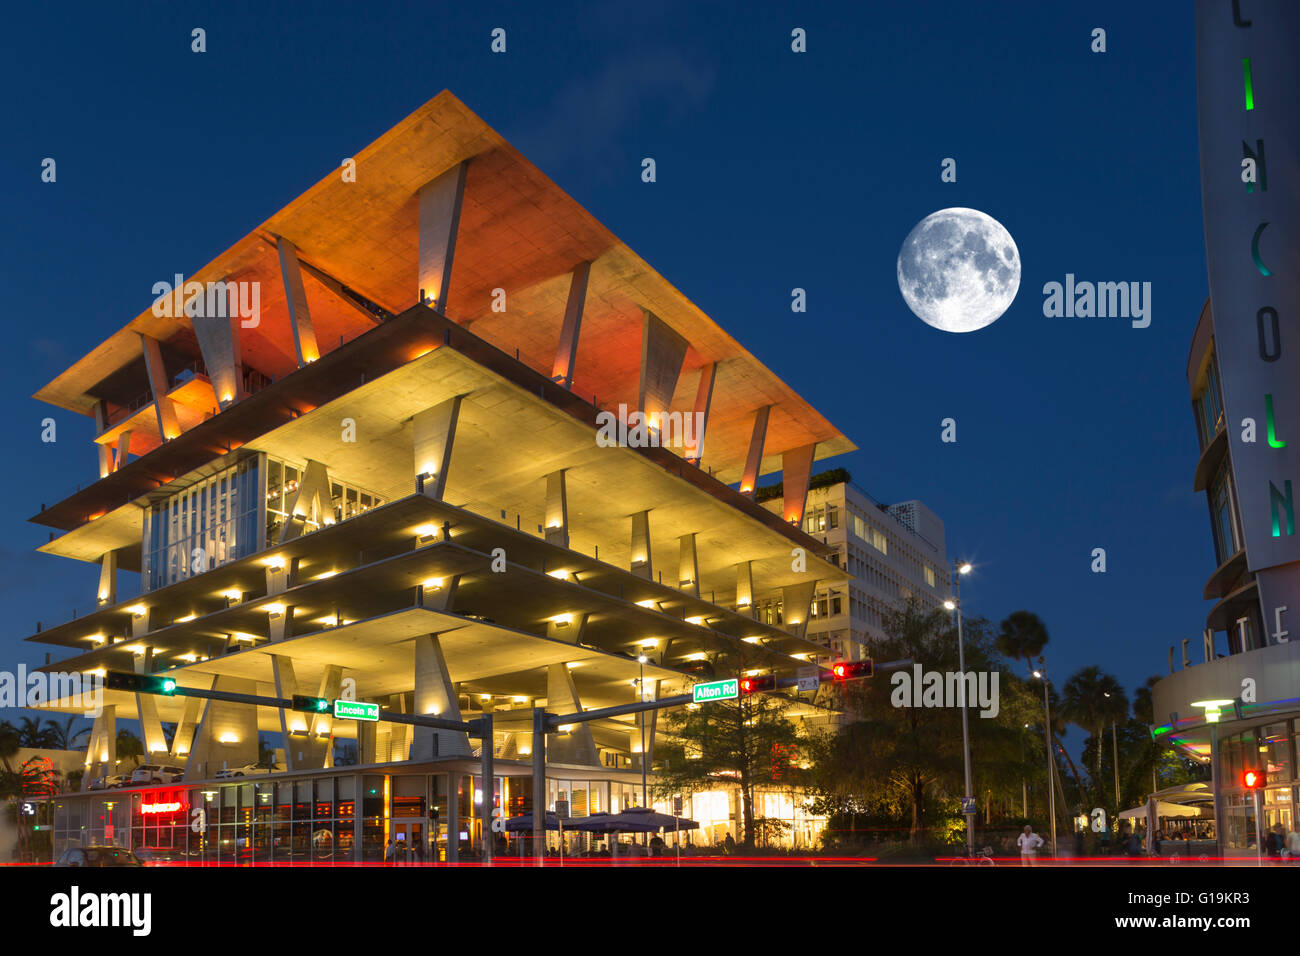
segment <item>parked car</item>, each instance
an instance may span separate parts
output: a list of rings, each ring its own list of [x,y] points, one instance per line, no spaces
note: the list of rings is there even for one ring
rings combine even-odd
[[[199,857],[199,852],[195,851],[187,853],[184,849],[168,847],[138,847],[133,850],[136,856],[146,865],[154,866],[197,861]]]
[[[158,783],[162,784],[177,783],[182,781],[185,772],[183,768],[172,766],[145,764],[135,769],[130,777],[130,785]]]
[[[274,763],[269,764],[253,763],[242,766],[219,770],[214,775],[214,779],[227,779],[235,777],[260,776],[283,771],[283,767]]]
[[[143,862],[130,850],[125,847],[107,845],[99,846],[68,847],[55,862],[53,866],[62,867],[129,867],[144,866]]]
[[[93,790],[116,789],[124,786],[128,784],[130,780],[130,774],[114,774],[96,778],[90,782],[88,789]]]

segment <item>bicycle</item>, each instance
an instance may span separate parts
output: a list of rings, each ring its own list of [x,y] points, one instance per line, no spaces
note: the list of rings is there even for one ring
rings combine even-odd
[[[996,863],[993,857],[993,847],[987,846],[967,857],[955,857],[949,863],[950,866],[994,866]]]

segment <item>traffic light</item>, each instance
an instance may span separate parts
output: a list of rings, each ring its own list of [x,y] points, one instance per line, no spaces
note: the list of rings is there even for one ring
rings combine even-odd
[[[106,688],[146,693],[173,695],[177,688],[177,682],[172,678],[163,676],[130,672],[107,672],[104,683]]]
[[[831,667],[831,675],[834,680],[841,681],[863,678],[869,678],[873,676],[873,661],[869,659],[864,660],[835,662]]]
[[[300,695],[293,695],[291,709],[295,711],[314,713],[323,713],[330,710],[330,702],[324,698]]]
[[[1242,775],[1242,780],[1243,786],[1250,790],[1254,790],[1264,786],[1266,782],[1266,772],[1259,770],[1245,770]]]
[[[739,682],[739,689],[741,694],[750,694],[762,691],[771,690],[775,687],[775,678],[770,675],[765,676],[749,676],[741,678]]]

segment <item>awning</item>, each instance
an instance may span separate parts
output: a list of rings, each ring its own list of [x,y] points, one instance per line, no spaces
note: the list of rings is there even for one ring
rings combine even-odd
[[[1159,801],[1156,805],[1156,816],[1160,818],[1195,818],[1213,816],[1212,810],[1208,812],[1198,807]],[[1119,819],[1145,819],[1147,815],[1147,804],[1142,805],[1119,813]]]

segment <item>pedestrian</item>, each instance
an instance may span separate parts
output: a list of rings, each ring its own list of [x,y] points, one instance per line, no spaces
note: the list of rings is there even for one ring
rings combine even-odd
[[[663,839],[657,834],[650,840],[651,854],[654,857],[662,857],[665,845]]]
[[[1044,845],[1043,839],[1032,831],[1031,825],[1026,824],[1023,829],[1023,833],[1017,838],[1017,844],[1020,850],[1022,866],[1036,866],[1036,856],[1038,848]]]
[[[394,860],[396,849],[395,837],[389,841],[384,853],[384,863],[391,864]]]
[[[723,843],[724,851],[727,855],[734,855],[736,851],[736,842],[728,830]]]
[[[1085,851],[1085,836],[1083,828],[1081,827],[1075,830],[1075,856],[1076,860],[1084,857]]]

